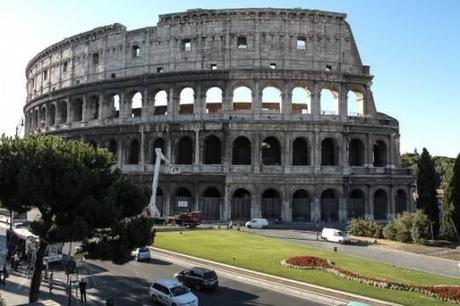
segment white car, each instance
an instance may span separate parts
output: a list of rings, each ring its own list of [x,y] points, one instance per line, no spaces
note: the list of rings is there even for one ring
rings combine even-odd
[[[248,228],[254,228],[259,229],[266,228],[268,225],[268,220],[264,218],[255,218],[251,220],[247,222],[246,222],[245,226]]]
[[[135,261],[146,261],[150,260],[150,252],[148,248],[144,247],[145,248],[138,248],[133,251],[132,251],[131,255],[137,260]]]
[[[349,243],[352,241],[351,240],[345,233],[340,230],[332,228],[323,228],[321,235],[321,238],[328,241],[341,243],[344,244]]]
[[[186,287],[179,282],[175,280],[169,279],[160,279],[155,281],[154,281],[149,290],[149,294],[154,303],[160,303],[164,305],[171,306],[198,306],[199,304],[198,298]]]

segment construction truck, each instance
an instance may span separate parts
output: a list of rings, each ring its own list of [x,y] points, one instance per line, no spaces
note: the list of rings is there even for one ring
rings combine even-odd
[[[184,226],[195,227],[201,224],[202,220],[200,212],[195,211],[193,212],[185,212],[174,215],[174,216],[170,222],[174,224],[176,224],[180,226]]]

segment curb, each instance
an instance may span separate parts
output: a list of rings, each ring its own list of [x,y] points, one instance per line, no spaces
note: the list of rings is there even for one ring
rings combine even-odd
[[[229,265],[180,253],[153,247],[148,248],[164,255],[174,257],[177,259],[186,259],[197,262],[203,262],[210,265],[219,267],[226,272],[257,286],[265,285],[271,289],[279,292],[305,298],[311,298],[318,302],[328,305],[345,305],[350,299],[353,300],[355,299],[378,305],[400,306],[400,304],[393,303],[380,300],[355,294],[341,291],[307,283],[268,274]]]

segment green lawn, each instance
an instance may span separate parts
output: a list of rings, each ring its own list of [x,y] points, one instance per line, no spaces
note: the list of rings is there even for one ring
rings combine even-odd
[[[299,270],[286,268],[280,265],[281,260],[292,256],[307,255],[325,258],[335,262],[337,266],[365,275],[413,284],[434,285],[445,284],[460,285],[460,280],[407,269],[397,268],[391,265],[340,254],[318,248],[305,246],[276,239],[268,238],[233,230],[208,230],[200,231],[166,232],[158,232],[153,246],[219,262],[296,280],[389,301],[405,305],[412,305],[416,306],[423,305],[429,306],[434,305],[451,305],[417,293],[378,288],[339,278],[327,272]]]

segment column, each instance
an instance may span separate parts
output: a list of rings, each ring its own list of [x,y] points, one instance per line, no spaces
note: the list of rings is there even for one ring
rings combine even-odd
[[[259,137],[256,133],[252,138],[252,164],[254,173],[258,173],[260,172],[261,160],[261,145]]]
[[[281,219],[286,222],[291,222],[292,220],[292,210],[289,199],[287,199],[283,198],[282,200],[281,198]]]
[[[197,85],[194,89],[194,110],[193,112],[195,116],[195,118],[200,118],[200,119],[206,114],[205,107],[205,93],[202,92],[202,89],[200,85]]]
[[[231,201],[228,189],[227,183],[225,183],[224,192],[224,196],[223,211],[221,214],[221,221],[229,221],[231,217]]]
[[[102,94],[103,93],[99,94],[99,101],[98,118],[96,119],[103,119],[107,117],[107,111],[105,105],[104,95]]]
[[[397,188],[390,186],[389,193],[389,201],[388,205],[389,205],[386,217],[387,220],[392,219],[395,217],[395,195]]]
[[[141,136],[140,141],[140,158],[139,163],[141,168],[145,171],[145,150],[146,149],[145,142],[145,138],[144,127],[142,126],[140,126],[140,132]],[[147,149],[148,151],[148,148]]]
[[[252,194],[251,197],[251,219],[254,218],[260,218],[262,217],[261,202],[261,198],[259,194]]]
[[[150,116],[152,114],[153,114],[152,108],[152,104],[153,104],[150,98],[148,89],[146,88],[145,88],[142,93],[142,107],[141,118],[144,120]]]
[[[372,220],[374,219],[374,201],[373,192],[372,188],[368,186],[368,196],[367,194],[368,200],[368,209],[366,213],[366,218]]]
[[[83,122],[87,121],[87,102],[86,95],[83,95],[82,98],[82,116],[81,121]]]
[[[169,90],[168,95],[167,115],[168,119],[172,120],[175,118],[176,114],[176,105],[178,101],[175,91],[173,87],[172,86]]]
[[[281,161],[284,166],[284,171],[285,173],[289,173],[290,172],[290,168],[292,164],[292,142],[291,133],[286,133],[285,136],[285,141],[284,146],[282,159]]]
[[[311,202],[311,221],[312,223],[321,222],[321,216],[320,203],[320,199],[316,196],[315,195]]]
[[[230,85],[230,82],[228,82],[223,90],[222,107],[222,111],[224,118],[224,119],[228,119],[229,113],[231,113],[233,109],[232,110],[233,93],[232,89]]]
[[[262,93],[260,92],[259,83],[260,82],[256,81],[254,82],[254,86],[252,94],[252,111],[253,113],[255,118],[258,118],[260,114],[262,107]]]
[[[319,118],[321,111],[321,103],[320,105],[321,96],[320,87],[318,83],[316,81],[313,85],[313,87],[311,93],[311,113],[314,117],[314,119],[319,119]]]
[[[119,118],[121,121],[125,120],[129,117],[130,113],[129,115],[130,108],[129,101],[125,100],[127,99],[128,95],[123,92],[121,92],[120,95],[120,107]]]
[[[366,164],[365,166],[369,167],[373,167],[373,135],[369,134],[367,134],[367,157]]]
[[[288,117],[292,112],[292,91],[289,86],[285,86],[284,92],[282,95],[282,108],[281,112],[287,115]]]
[[[344,120],[347,118],[348,112],[348,89],[347,85],[342,83],[339,88],[339,106],[338,113],[342,120]]]
[[[72,99],[68,98],[66,100],[67,104],[66,102],[67,112],[66,121],[65,123],[69,124],[69,122],[70,124],[73,116],[71,105],[71,100]]]

